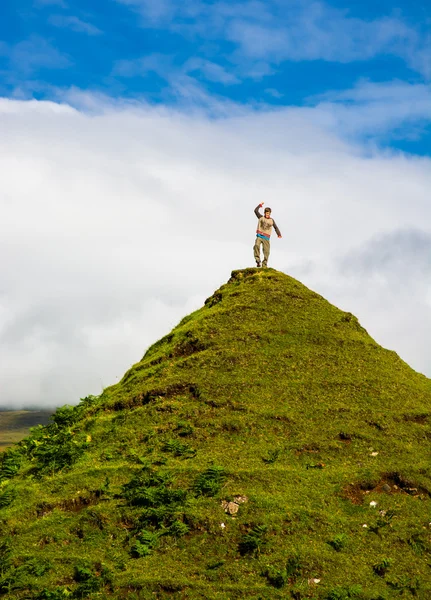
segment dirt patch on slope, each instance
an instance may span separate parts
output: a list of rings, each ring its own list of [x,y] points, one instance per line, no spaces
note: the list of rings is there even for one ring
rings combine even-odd
[[[372,492],[376,493],[395,494],[407,494],[416,497],[431,497],[430,491],[424,487],[416,484],[411,480],[405,478],[397,472],[385,474],[377,484],[370,484],[366,482],[361,482],[351,483],[345,486],[342,492],[341,496],[346,499],[350,500],[354,504],[359,505],[363,503],[366,496]]]

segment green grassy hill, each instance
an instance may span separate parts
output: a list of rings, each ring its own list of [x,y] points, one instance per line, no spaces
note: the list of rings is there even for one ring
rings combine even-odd
[[[381,348],[350,313],[344,313],[293,279],[272,269],[233,271],[231,279],[208,299],[203,308],[184,318],[174,330],[151,347],[118,384],[106,389],[100,397],[87,397],[76,407],[58,409],[49,426],[37,429],[15,449],[3,454],[0,474],[1,562],[0,597],[51,600],[67,598],[189,599],[351,599],[431,598],[431,484],[430,465],[431,381],[411,369],[395,353]]]
[[[26,410],[14,411],[10,410],[4,411],[0,410],[0,452],[13,445],[28,435],[31,428],[40,425],[48,424],[49,418],[53,411],[37,410]]]

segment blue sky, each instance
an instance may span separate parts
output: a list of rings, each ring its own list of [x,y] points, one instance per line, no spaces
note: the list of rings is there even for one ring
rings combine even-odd
[[[245,0],[241,1],[179,0],[6,0],[0,9],[3,13],[0,23],[0,95],[17,98],[58,99],[69,89],[88,91],[117,99],[130,99],[178,107],[198,106],[210,112],[226,103],[263,110],[288,106],[308,107],[321,106],[326,111],[336,109],[381,110],[385,104],[394,116],[383,126],[378,122],[345,133],[383,146],[423,155],[431,154],[430,104],[431,54],[431,4],[427,2],[351,1],[318,2],[305,0]]]

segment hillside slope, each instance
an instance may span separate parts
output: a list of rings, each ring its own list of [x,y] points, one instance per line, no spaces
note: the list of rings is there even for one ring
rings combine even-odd
[[[431,598],[431,486],[430,465],[431,381],[411,369],[395,353],[381,348],[350,313],[344,313],[297,281],[273,269],[233,271],[231,279],[207,300],[204,307],[183,319],[174,330],[151,347],[118,384],[106,389],[100,397],[86,397],[78,406],[59,409],[48,426],[37,429],[15,449],[4,454],[0,472],[1,562],[0,597],[55,600],[61,598],[243,598],[348,599]]]

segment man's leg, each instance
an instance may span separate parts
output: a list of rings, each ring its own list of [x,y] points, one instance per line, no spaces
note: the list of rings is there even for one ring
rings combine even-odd
[[[264,259],[262,265],[264,267],[268,266],[267,265],[267,264],[270,252],[270,241],[268,240],[263,240],[262,238],[263,248]]]
[[[263,240],[261,238],[257,237],[254,245],[254,256],[257,266],[260,266],[261,257],[260,256],[260,244]]]

